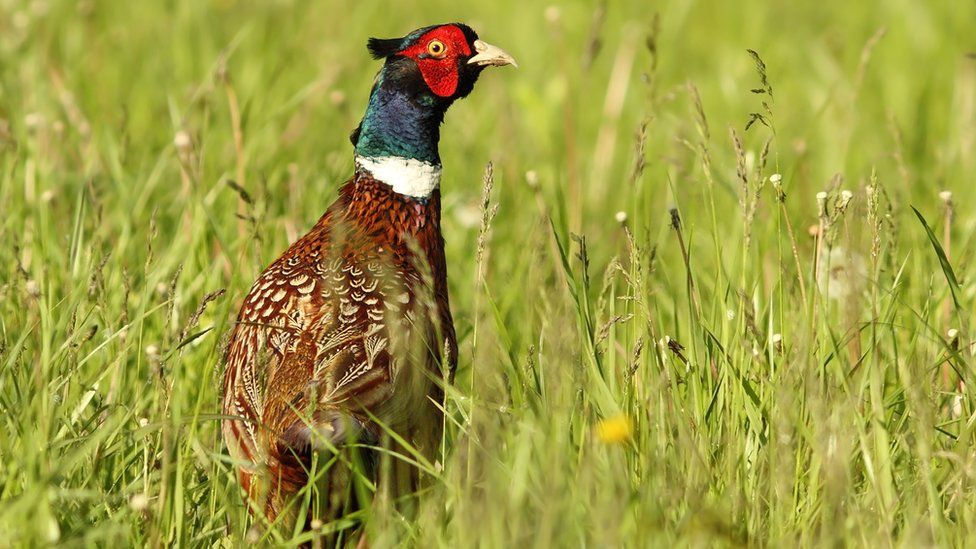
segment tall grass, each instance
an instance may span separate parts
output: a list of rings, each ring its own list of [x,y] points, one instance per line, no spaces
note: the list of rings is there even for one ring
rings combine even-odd
[[[453,107],[443,131],[445,232],[453,309],[461,347],[439,472],[414,517],[379,507],[366,521],[372,545],[456,546],[841,545],[965,545],[976,525],[972,322],[976,152],[976,7],[972,3],[691,1],[576,4],[404,2],[381,5],[316,2],[0,0],[0,522],[0,545],[236,545],[257,540],[218,431],[221,340],[255,274],[317,219],[353,167],[347,135],[359,120],[377,64],[364,51],[367,36],[393,36],[436,21],[464,20],[518,58],[521,69],[488,71],[471,97]],[[262,541],[288,545],[309,539],[279,530]]]

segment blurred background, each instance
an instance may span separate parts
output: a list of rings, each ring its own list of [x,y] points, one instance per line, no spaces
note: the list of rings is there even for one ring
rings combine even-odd
[[[238,545],[243,541],[292,544],[311,539],[292,532],[259,532],[247,516],[218,430],[222,339],[255,275],[320,216],[354,168],[348,134],[359,123],[378,64],[365,51],[367,37],[397,37],[424,25],[461,20],[517,58],[520,68],[487,71],[470,97],[452,106],[442,132],[444,230],[461,360],[441,475],[415,516],[377,511],[366,520],[378,548],[402,542],[423,546],[899,543],[950,544],[964,540],[974,521],[971,372],[972,272],[976,154],[976,3],[772,1],[444,2],[0,0],[0,532],[8,543]],[[488,162],[494,167],[490,194],[482,181]]]

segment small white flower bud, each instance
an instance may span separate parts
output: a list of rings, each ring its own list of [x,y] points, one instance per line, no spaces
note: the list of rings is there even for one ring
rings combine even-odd
[[[816,198],[818,206],[818,213],[821,218],[826,215],[826,204],[828,196],[827,192],[819,192],[816,194]]]
[[[150,360],[155,360],[159,358],[160,354],[160,350],[158,346],[154,344],[150,344],[145,348],[145,352],[147,356]]]
[[[962,395],[955,395],[952,400],[952,404],[951,413],[953,418],[960,418],[963,414],[963,399]]]
[[[615,215],[615,219],[618,223],[622,224],[626,223],[628,216],[626,212],[624,211],[618,211]]]
[[[148,507],[149,502],[148,497],[143,493],[137,493],[132,496],[129,501],[129,505],[132,510],[139,512],[145,511]]]
[[[41,293],[40,287],[37,281],[33,279],[29,279],[25,284],[25,289],[27,293],[30,297],[35,298],[40,297]]]
[[[183,130],[180,130],[175,134],[173,143],[178,152],[182,154],[188,152],[192,146],[192,140],[190,134]]]
[[[840,200],[837,206],[837,210],[842,213],[845,211],[853,197],[853,193],[847,189],[841,191],[840,196]]]

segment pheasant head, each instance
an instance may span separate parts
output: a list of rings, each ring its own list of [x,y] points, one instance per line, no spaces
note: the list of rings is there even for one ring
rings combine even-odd
[[[489,66],[517,65],[512,57],[500,48],[482,41],[470,27],[458,22],[418,29],[401,38],[368,40],[368,48],[373,57],[385,61],[374,82],[366,112],[359,126],[350,136],[355,147],[357,172],[367,172],[376,180],[391,186],[396,193],[424,201],[439,185],[441,164],[438,150],[439,127],[449,106],[470,93],[482,71]]]

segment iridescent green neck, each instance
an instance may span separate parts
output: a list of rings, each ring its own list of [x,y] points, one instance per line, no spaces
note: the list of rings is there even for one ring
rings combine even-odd
[[[435,97],[413,78],[401,76],[405,73],[389,62],[381,72],[373,88],[365,114],[360,126],[355,146],[356,155],[363,157],[397,157],[422,161],[435,165],[441,164],[438,149],[439,131],[448,103]]]

